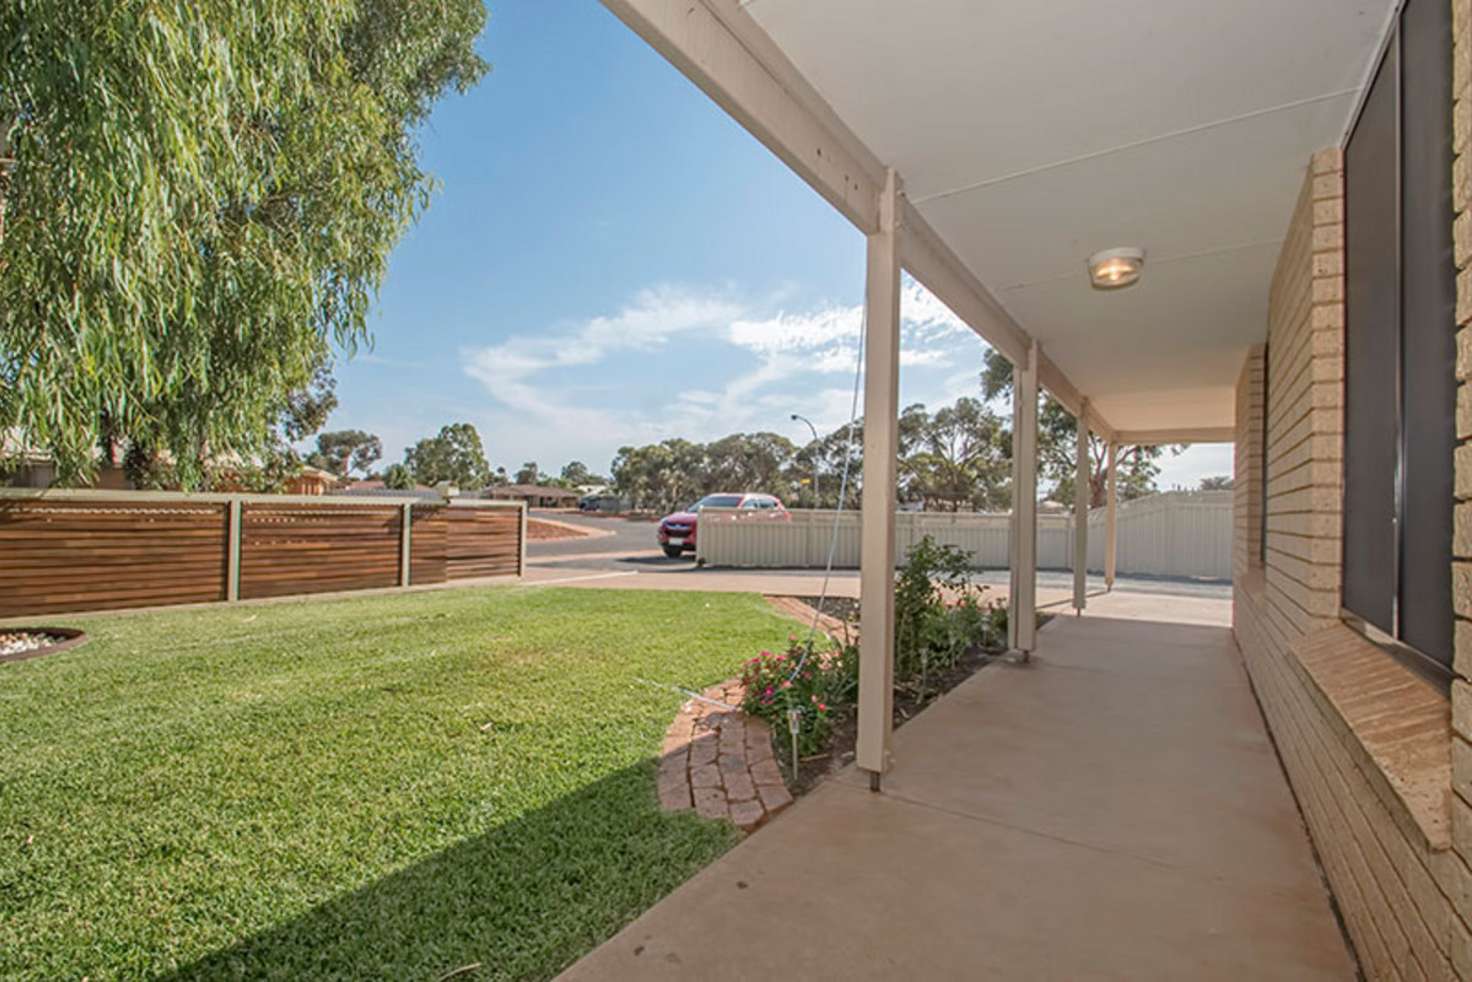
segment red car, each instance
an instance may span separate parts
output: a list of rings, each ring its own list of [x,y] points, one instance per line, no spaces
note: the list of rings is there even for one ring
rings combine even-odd
[[[695,551],[698,512],[705,507],[749,509],[754,515],[776,518],[787,518],[787,512],[779,499],[772,495],[745,493],[715,493],[704,497],[684,511],[672,513],[661,520],[657,532],[657,540],[668,558],[678,558],[684,551]]]

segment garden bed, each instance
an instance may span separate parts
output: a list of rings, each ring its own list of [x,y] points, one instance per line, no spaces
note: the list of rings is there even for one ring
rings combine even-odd
[[[563,522],[534,518],[527,518],[527,541],[547,541],[584,538],[592,537],[594,533]]]
[[[84,642],[87,638],[80,630],[54,627],[10,627],[0,629],[0,662],[13,662],[43,656],[72,648]]]
[[[857,735],[859,601],[843,597],[823,598],[821,618],[815,618],[818,597],[784,598],[775,606],[806,624],[820,619],[826,629],[819,644],[805,634],[791,633],[785,652],[763,651],[745,663],[741,678],[744,711],[768,722],[789,788],[797,795],[810,789],[826,775],[854,760]],[[927,535],[910,550],[894,581],[894,654],[893,725],[902,726],[938,698],[1006,651],[1007,607],[988,596],[988,588],[974,583],[970,555],[957,547],[939,544]]]
[[[854,761],[857,739],[857,719],[853,713],[835,724],[830,745],[824,751],[800,758],[797,773],[792,773],[790,744],[785,733],[777,735],[776,744],[788,788],[795,797],[811,790],[824,779]],[[897,683],[893,699],[893,725],[897,730],[936,700],[989,664],[1006,651],[1005,645],[986,647],[975,645],[960,656],[954,665],[932,674],[927,680],[925,690]],[[854,624],[853,636],[857,637],[858,601],[850,598],[830,598],[822,604],[824,613]],[[812,607],[816,607],[818,597],[795,598]]]

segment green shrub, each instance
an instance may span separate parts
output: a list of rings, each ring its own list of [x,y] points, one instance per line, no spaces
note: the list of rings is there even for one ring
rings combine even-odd
[[[970,554],[956,546],[938,544],[928,535],[912,549],[898,575],[895,589],[896,685],[914,685],[923,697],[931,673],[952,669],[972,646],[994,647],[1005,635],[1005,622],[1000,636],[995,629],[997,605],[983,600],[986,588],[971,583]]]
[[[970,555],[955,546],[939,545],[928,535],[911,550],[895,584],[895,621],[896,643],[895,687],[925,699],[932,674],[953,669],[972,646],[995,647],[1006,637],[1006,608],[984,599],[985,587],[971,584]],[[823,751],[831,739],[834,724],[852,711],[858,695],[858,645],[840,643],[831,650],[811,650],[791,635],[786,652],[763,651],[744,664],[741,677],[745,692],[742,710],[770,722],[781,750],[789,747],[789,713],[795,709],[799,715],[798,749],[805,756]]]

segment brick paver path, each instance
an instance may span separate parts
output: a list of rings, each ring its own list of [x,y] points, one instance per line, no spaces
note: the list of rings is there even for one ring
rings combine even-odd
[[[738,680],[730,680],[704,690],[701,699],[689,699],[684,705],[666,733],[657,783],[661,805],[667,811],[693,810],[705,818],[727,818],[743,830],[750,831],[793,802],[773,755],[771,730],[766,722],[746,715],[738,709],[744,693]]]
[[[738,708],[745,696],[740,681],[733,679],[706,689],[699,699],[688,699],[667,731],[659,770],[658,787],[661,806],[667,811],[694,810],[705,818],[727,818],[745,831],[752,830],[793,802],[773,753],[771,729],[765,721],[748,716]],[[796,598],[768,596],[767,600],[776,610],[805,625],[811,624],[815,609]],[[856,636],[856,631],[839,619],[825,614],[819,618],[819,627],[834,637]]]

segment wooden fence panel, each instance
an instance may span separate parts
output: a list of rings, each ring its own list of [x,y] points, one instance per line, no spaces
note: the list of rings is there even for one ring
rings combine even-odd
[[[449,523],[449,533],[447,549],[447,575],[450,580],[489,576],[516,575],[520,572],[521,552],[521,511],[517,509],[493,507],[453,506],[445,510]]]
[[[444,507],[438,505],[414,506],[412,511],[411,540],[411,586],[447,582],[447,552],[449,529],[449,521]]]
[[[441,584],[451,580],[522,573],[522,512],[521,508],[421,501],[161,492],[64,491],[36,493],[0,488],[0,618],[40,616],[60,612],[215,602],[229,600],[232,503],[239,503],[239,600],[401,586],[404,510],[410,505],[409,585]]]
[[[247,504],[243,507],[242,522],[240,595],[241,599],[389,587],[399,584],[401,506],[349,506],[306,504]]]
[[[0,617],[224,600],[226,568],[227,505],[215,504],[35,500],[0,500]]]

